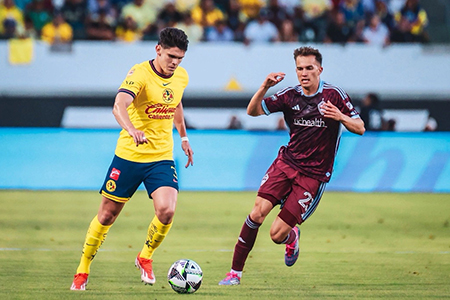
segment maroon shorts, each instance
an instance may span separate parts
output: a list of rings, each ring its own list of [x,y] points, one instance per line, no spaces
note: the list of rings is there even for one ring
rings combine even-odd
[[[259,196],[271,202],[275,206],[281,203],[281,210],[278,216],[288,224],[293,227],[297,224],[303,223],[315,210],[318,205],[326,185],[325,183],[307,176],[294,169],[279,157],[277,157],[268,170],[262,180],[258,193]]]

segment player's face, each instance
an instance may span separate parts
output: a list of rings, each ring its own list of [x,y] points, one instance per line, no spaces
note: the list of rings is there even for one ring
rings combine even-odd
[[[311,55],[312,56],[297,56],[296,61],[296,69],[297,75],[299,82],[302,87],[305,94],[310,95],[314,94],[318,90],[320,79],[320,75],[323,69],[317,61],[316,62],[315,56]]]
[[[156,48],[157,57],[156,58],[156,64],[159,68],[158,72],[159,71],[165,75],[172,75],[184,57],[185,52],[177,47],[168,48],[164,48],[160,45],[157,45]]]

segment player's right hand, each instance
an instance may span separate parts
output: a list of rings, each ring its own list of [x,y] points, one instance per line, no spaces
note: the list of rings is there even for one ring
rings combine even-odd
[[[275,73],[270,73],[266,78],[264,84],[267,88],[269,88],[277,84],[282,81],[285,77],[286,74],[281,72],[273,72]]]
[[[131,129],[133,130],[129,130],[128,132],[131,137],[133,137],[134,142],[136,145],[136,147],[142,144],[147,144],[148,142],[147,138],[145,136],[144,132],[140,130],[136,129]]]

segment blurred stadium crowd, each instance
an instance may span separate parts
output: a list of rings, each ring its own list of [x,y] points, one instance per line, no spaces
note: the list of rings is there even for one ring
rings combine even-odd
[[[189,37],[190,41],[259,43],[278,42],[355,43],[364,43],[386,46],[392,43],[425,43],[429,41],[427,31],[428,17],[419,0],[0,0],[0,39],[23,38],[39,39],[51,43],[65,43],[77,40],[99,40],[133,42],[141,40],[156,40],[159,32],[162,28],[170,26],[183,29]]]

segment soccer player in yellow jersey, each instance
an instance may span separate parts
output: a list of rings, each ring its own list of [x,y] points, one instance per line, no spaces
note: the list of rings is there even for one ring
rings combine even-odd
[[[178,181],[173,158],[173,124],[181,137],[183,151],[187,156],[187,167],[193,164],[193,153],[187,135],[181,99],[188,82],[188,75],[185,69],[179,66],[187,51],[188,41],[186,34],[181,30],[174,28],[165,28],[160,34],[158,43],[155,48],[156,52],[155,59],[138,64],[131,68],[117,93],[113,109],[113,113],[122,130],[118,139],[115,155],[100,191],[102,198],[98,213],[91,222],[87,232],[80,262],[70,290],[85,290],[90,270],[90,265],[109,230],[127,201],[131,198],[141,183],[145,185],[148,195],[153,200],[155,215],[148,228],[147,236],[142,249],[136,257],[135,264],[141,273],[141,280],[146,284],[155,284],[155,278],[152,268],[152,256],[154,251],[162,242],[171,227],[177,201]]]

